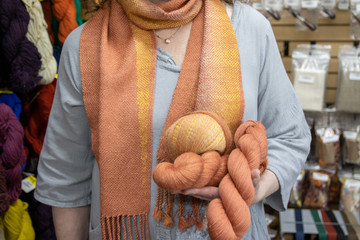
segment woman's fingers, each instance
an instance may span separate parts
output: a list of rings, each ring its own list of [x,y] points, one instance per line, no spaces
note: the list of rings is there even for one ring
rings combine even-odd
[[[179,193],[186,195],[187,195],[204,200],[210,201],[216,198],[219,198],[219,192],[217,187],[209,186],[205,187],[199,188],[193,188],[184,190]]]

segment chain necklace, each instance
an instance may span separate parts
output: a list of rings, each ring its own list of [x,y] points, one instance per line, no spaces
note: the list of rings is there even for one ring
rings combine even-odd
[[[164,43],[168,44],[171,43],[171,38],[179,31],[182,26],[181,24],[181,26],[177,28],[175,32],[173,33],[168,37],[164,38],[160,36],[155,32],[156,37],[164,41]]]

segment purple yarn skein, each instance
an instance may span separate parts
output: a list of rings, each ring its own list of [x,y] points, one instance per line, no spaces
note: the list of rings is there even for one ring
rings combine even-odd
[[[36,87],[41,78],[38,74],[41,66],[41,60],[40,55],[35,45],[27,39],[26,34],[28,30],[28,25],[30,18],[26,8],[20,0],[0,0],[0,48],[2,63],[0,66],[0,72],[7,72],[7,76],[2,76],[1,82],[5,82],[6,87],[16,93],[22,94],[32,90]]]
[[[9,196],[10,196],[10,201],[12,202],[16,201],[19,197],[21,193],[21,170],[24,165],[26,161],[26,157],[22,145],[23,145],[24,131],[22,126],[11,108],[5,104],[0,103],[0,149],[2,149],[2,152],[0,152],[0,160],[5,170],[6,183]]]

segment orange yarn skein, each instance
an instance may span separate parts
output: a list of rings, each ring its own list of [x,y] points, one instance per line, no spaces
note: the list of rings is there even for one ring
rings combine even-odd
[[[211,238],[218,240],[223,239],[234,240],[242,238],[248,230],[251,222],[250,212],[248,207],[252,202],[255,192],[251,176],[251,170],[258,168],[262,174],[267,166],[267,140],[265,127],[259,122],[251,121],[247,121],[238,128],[234,137],[235,144],[237,148],[232,151],[228,160],[228,173],[221,181],[219,187],[219,193],[220,197],[211,201],[207,209],[208,227],[208,231]]]
[[[227,172],[226,167],[227,155],[221,157],[220,154],[225,153],[231,144],[231,134],[230,130],[226,124],[221,118],[214,114],[209,112],[196,112],[182,117],[170,126],[165,133],[165,145],[167,148],[168,161],[159,163],[154,169],[153,174],[153,179],[161,188],[169,190],[182,190],[190,188],[197,188],[209,185],[216,187]]]
[[[53,5],[52,8],[54,14],[59,23],[59,28],[58,37],[61,44],[63,45],[67,36],[75,29],[78,25],[76,21],[76,9],[75,2],[72,0],[52,0]]]

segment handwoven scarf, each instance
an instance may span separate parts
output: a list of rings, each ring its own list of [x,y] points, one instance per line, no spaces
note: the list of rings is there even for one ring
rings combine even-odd
[[[129,225],[134,226],[135,236],[144,240],[148,222],[147,216],[150,210],[150,191],[152,148],[152,121],[156,58],[156,39],[153,29],[172,28],[193,21],[192,28],[183,65],[168,114],[164,130],[180,117],[195,110],[211,111],[222,117],[229,126],[233,133],[241,122],[244,108],[239,55],[235,33],[225,9],[220,0],[174,0],[158,5],[142,0],[112,0],[103,8],[83,27],[80,42],[80,64],[84,102],[91,130],[92,147],[100,170],[101,225],[104,239],[120,239],[120,233],[127,234],[131,232]],[[162,136],[157,159],[166,159],[166,153],[162,146]]]

